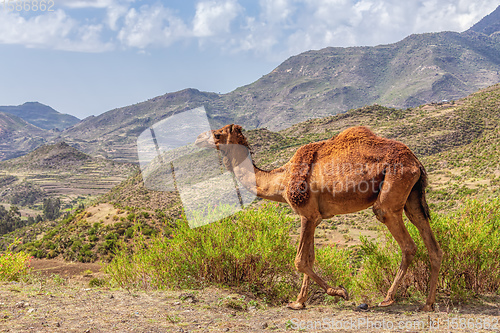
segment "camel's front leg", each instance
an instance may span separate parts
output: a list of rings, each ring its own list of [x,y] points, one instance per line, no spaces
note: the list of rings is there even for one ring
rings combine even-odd
[[[303,274],[303,280],[300,293],[299,294],[296,301],[292,302],[287,305],[288,307],[295,310],[299,310],[305,308],[305,302],[307,298],[307,295],[309,286],[309,282],[310,280],[308,275],[307,274]]]
[[[318,221],[301,217],[301,232],[297,255],[295,261],[295,265],[298,271],[304,273],[304,276],[301,291],[298,296],[297,301],[288,304],[288,307],[295,309],[301,309],[305,307],[304,303],[307,298],[307,292],[309,285],[309,278],[311,278],[331,296],[340,296],[347,300],[348,298],[347,292],[344,287],[332,288],[312,270],[315,258],[314,249],[314,231]]]

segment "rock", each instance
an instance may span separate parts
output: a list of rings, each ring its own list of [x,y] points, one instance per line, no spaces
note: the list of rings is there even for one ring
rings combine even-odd
[[[361,304],[356,307],[356,311],[361,311],[365,312],[369,310],[369,306],[365,303],[363,303]]]
[[[16,303],[15,306],[17,308],[24,308],[29,306],[29,303],[21,301],[21,302]]]
[[[179,297],[182,301],[186,301],[188,303],[194,303],[198,302],[194,295],[190,293],[182,293]]]
[[[262,324],[260,328],[262,329],[266,329],[268,327],[268,323],[266,322]]]
[[[62,325],[58,322],[56,322],[55,325],[56,327],[60,327]]]
[[[34,312],[35,311],[37,310],[35,308],[31,308],[26,312],[29,314]]]
[[[112,295],[109,296],[110,299],[114,299],[114,296]]]

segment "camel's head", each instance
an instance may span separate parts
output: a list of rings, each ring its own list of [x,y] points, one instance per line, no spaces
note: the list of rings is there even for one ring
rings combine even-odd
[[[199,147],[214,148],[219,149],[221,144],[223,145],[230,144],[237,144],[242,145],[248,148],[248,144],[245,138],[242,133],[242,128],[240,125],[230,124],[232,125],[227,125],[217,130],[209,131],[203,133],[198,136],[194,144]]]

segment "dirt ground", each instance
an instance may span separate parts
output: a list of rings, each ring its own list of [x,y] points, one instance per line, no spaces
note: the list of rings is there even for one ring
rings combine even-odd
[[[212,288],[192,291],[130,291],[105,287],[89,287],[89,280],[102,276],[99,264],[68,263],[56,260],[37,260],[33,262],[36,277],[29,283],[12,282],[0,284],[0,332],[198,332],[283,332],[287,331],[314,332],[377,332],[381,331],[410,332],[432,331],[439,332],[457,332],[500,331],[500,296],[483,297],[472,305],[450,308],[445,300],[438,303],[438,311],[431,313],[417,312],[418,304],[400,304],[387,308],[370,307],[367,312],[355,311],[357,305],[350,301],[331,305],[309,305],[305,310],[293,311],[282,306],[270,307],[257,300],[228,290]]]

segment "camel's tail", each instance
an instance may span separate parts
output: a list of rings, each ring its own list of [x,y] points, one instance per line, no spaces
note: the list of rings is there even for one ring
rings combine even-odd
[[[430,220],[430,213],[426,198],[425,188],[426,188],[428,184],[427,179],[427,174],[423,165],[420,165],[420,177],[413,187],[409,199],[411,198],[415,200],[418,200],[419,204],[421,213],[424,215],[427,220]]]

